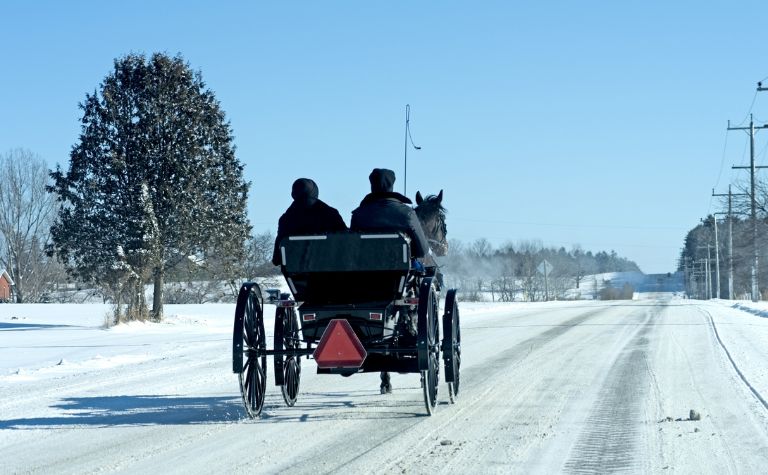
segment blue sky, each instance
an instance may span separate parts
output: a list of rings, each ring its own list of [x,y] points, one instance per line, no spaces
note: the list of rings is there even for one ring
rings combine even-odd
[[[273,229],[290,201],[290,184],[298,177],[312,177],[320,186],[320,198],[339,209],[345,220],[368,190],[367,175],[373,167],[391,168],[399,175],[396,190],[402,192],[404,105],[411,104],[411,132],[421,151],[408,151],[408,194],[445,192],[449,236],[467,242],[485,237],[495,245],[537,239],[545,245],[616,251],[649,272],[673,271],[686,232],[708,213],[722,209],[709,195],[747,178],[745,171],[731,171],[730,165],[748,163],[746,133],[725,131],[728,120],[740,125],[750,110],[758,120],[768,120],[768,92],[756,94],[756,82],[768,76],[768,63],[761,61],[768,15],[763,2],[500,2],[196,2],[192,1],[76,2],[6,1],[0,7],[0,152],[22,146],[66,168],[69,150],[78,139],[80,111],[77,105],[110,73],[114,58],[132,52],[181,54],[215,92],[234,130],[237,153],[252,184],[248,211],[256,233]],[[757,137],[758,163],[764,163],[768,133]]]

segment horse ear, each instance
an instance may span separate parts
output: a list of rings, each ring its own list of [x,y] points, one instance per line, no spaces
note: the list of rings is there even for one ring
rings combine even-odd
[[[423,198],[419,191],[417,191],[416,194],[416,204],[419,205],[423,202]]]
[[[441,203],[443,198],[443,190],[441,189],[437,197],[438,204],[439,203]]]

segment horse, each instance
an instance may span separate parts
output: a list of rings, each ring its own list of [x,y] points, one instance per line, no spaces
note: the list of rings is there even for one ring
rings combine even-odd
[[[442,206],[443,194],[443,190],[441,190],[438,195],[428,195],[425,199],[418,190],[416,193],[416,206],[414,210],[421,224],[433,253],[438,256],[445,256],[448,251],[446,216],[446,209]],[[391,385],[389,372],[383,370],[380,375],[381,380],[380,393],[385,394],[390,393],[392,388]],[[428,266],[437,266],[431,254],[424,258],[425,262]]]
[[[442,206],[443,194],[443,190],[441,190],[438,195],[428,195],[425,199],[418,190],[416,196],[416,205],[415,212],[421,224],[433,252],[438,256],[446,256],[448,249],[446,220],[446,209]]]

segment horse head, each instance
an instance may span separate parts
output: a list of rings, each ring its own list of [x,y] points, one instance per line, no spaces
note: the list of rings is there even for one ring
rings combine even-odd
[[[447,233],[445,218],[446,209],[442,206],[443,193],[442,189],[438,195],[428,195],[425,199],[417,190],[416,197],[416,206],[415,211],[433,251],[436,255],[441,256],[446,255],[448,250]]]

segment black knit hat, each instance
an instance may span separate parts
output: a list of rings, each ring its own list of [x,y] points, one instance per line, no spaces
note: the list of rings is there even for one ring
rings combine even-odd
[[[371,192],[392,192],[395,179],[395,174],[392,170],[375,168],[368,177],[371,184]]]
[[[293,183],[291,195],[294,200],[302,204],[311,205],[317,201],[319,193],[318,187],[313,180],[305,178],[300,178]]]

